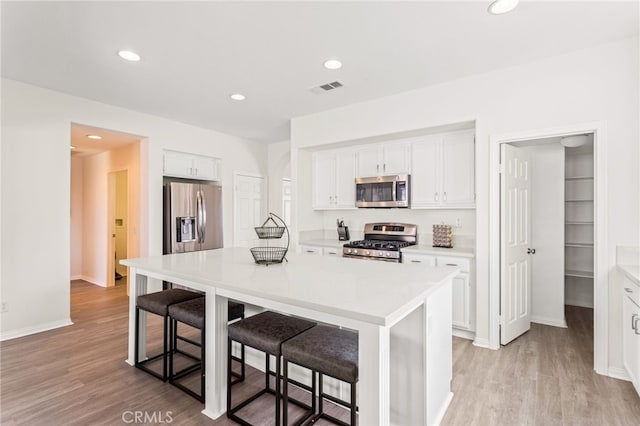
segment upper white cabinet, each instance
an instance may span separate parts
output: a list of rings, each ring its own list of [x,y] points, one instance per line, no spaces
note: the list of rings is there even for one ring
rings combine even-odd
[[[384,175],[407,174],[411,172],[411,144],[407,142],[385,142],[358,147],[356,150],[356,177],[367,177]]]
[[[473,129],[458,132],[426,136],[413,140],[411,148],[411,207],[416,208],[473,208],[475,204],[475,146]]]
[[[339,149],[315,152],[312,157],[313,203],[313,209],[344,209],[355,208],[355,152],[351,149]]]
[[[220,159],[216,158],[174,151],[164,151],[163,166],[163,175],[168,176],[204,180],[220,180]]]

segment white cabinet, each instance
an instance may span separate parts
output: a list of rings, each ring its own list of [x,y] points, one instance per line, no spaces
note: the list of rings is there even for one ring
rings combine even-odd
[[[344,209],[355,208],[355,152],[351,149],[341,149],[337,150],[320,151],[313,154],[312,158],[313,204],[313,209]]]
[[[411,173],[411,144],[407,142],[387,142],[375,144],[367,145],[357,148],[356,153],[356,177],[367,177],[384,175],[407,174]]]
[[[404,253],[403,251],[402,256],[402,263],[422,264],[426,266],[436,266],[436,257],[422,254]]]
[[[217,158],[204,156],[174,151],[164,151],[163,162],[163,175],[168,176],[204,180],[220,180],[220,167],[221,161]]]
[[[315,255],[322,255],[322,247],[313,246],[301,245],[300,248],[300,252],[304,254]]]
[[[325,247],[310,245],[299,245],[299,252],[303,254],[315,255],[326,256],[342,256],[342,247]]]
[[[322,251],[323,256],[336,256],[341,257],[342,255],[342,248],[332,247],[324,247],[323,246]]]
[[[461,258],[449,256],[435,256],[423,254],[402,252],[402,262],[406,264],[421,264],[427,266],[444,266],[448,265],[460,268],[460,273],[453,278],[452,283],[452,325],[457,329],[470,332],[474,331],[473,320],[474,316],[473,291],[471,277],[471,260],[467,258]]]
[[[451,133],[425,136],[413,141],[411,149],[412,170],[411,177],[411,202],[412,208],[473,208],[475,204],[475,143],[473,129]]]
[[[638,394],[640,394],[640,286],[638,286],[625,277],[623,285],[623,333],[623,362],[629,376]]]

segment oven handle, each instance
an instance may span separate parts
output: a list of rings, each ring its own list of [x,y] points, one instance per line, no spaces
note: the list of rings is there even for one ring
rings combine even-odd
[[[397,202],[397,189],[398,181],[395,181],[392,186],[392,200],[395,202]]]

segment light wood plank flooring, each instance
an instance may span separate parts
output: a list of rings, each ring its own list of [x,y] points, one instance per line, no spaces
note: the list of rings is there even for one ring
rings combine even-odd
[[[135,412],[147,413],[147,424],[212,425],[232,425],[226,417],[213,421],[201,414],[202,404],[173,387],[125,364],[127,353],[128,302],[124,286],[106,289],[75,280],[71,286],[73,326],[0,343],[0,425],[110,425],[131,423]],[[570,329],[561,329],[534,324],[531,331],[498,352],[480,349],[463,339],[454,339],[454,398],[442,425],[640,425],[640,400],[629,383],[597,375],[592,371],[592,310],[569,308],[567,314]],[[268,417],[257,424],[271,424],[273,400],[265,396],[246,415],[252,420]],[[251,368],[245,384],[234,387],[234,396],[241,397],[262,385],[262,374]],[[161,334],[150,332],[150,337],[157,345]],[[159,330],[150,315],[150,329]]]

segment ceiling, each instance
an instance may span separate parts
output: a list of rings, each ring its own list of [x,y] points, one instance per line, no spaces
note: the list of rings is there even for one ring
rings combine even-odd
[[[72,145],[71,155],[80,157],[94,154],[106,151],[110,151],[118,149],[135,142],[139,142],[143,137],[113,130],[105,129],[74,123],[71,124],[71,147]],[[98,140],[91,139],[86,136],[93,135],[99,136],[102,138]]]
[[[201,2],[95,2],[91,1],[1,2],[2,72],[3,77],[259,141],[270,142],[289,139],[289,119],[301,116],[539,59],[638,34],[638,1],[616,2],[573,1],[565,2],[522,1],[513,12],[498,16],[487,14],[488,0],[465,2],[325,2]],[[345,87],[320,94],[313,93],[312,88],[338,79]],[[136,63],[125,62],[115,54],[122,49],[135,50],[143,59]],[[321,65],[328,58],[339,58],[345,66],[338,70],[327,70]],[[247,99],[240,102],[229,99],[230,93],[242,92]]]

